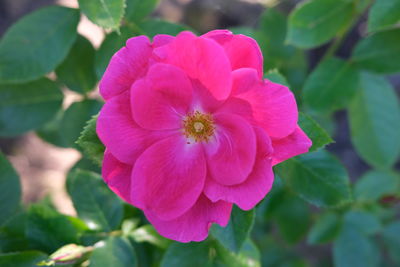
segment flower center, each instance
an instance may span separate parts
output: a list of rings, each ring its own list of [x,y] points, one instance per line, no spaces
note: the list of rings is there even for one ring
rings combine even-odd
[[[193,138],[197,142],[205,141],[208,142],[210,138],[214,133],[214,129],[215,129],[211,114],[204,114],[198,111],[194,112],[190,113],[184,118],[183,123],[183,127],[184,135],[188,138]]]

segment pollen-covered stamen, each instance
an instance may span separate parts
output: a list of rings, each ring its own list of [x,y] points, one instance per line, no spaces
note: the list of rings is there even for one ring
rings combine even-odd
[[[193,138],[197,142],[205,141],[207,142],[214,133],[214,129],[215,129],[211,114],[204,114],[198,111],[190,113],[184,118],[183,123],[183,127],[184,135],[188,138]]]

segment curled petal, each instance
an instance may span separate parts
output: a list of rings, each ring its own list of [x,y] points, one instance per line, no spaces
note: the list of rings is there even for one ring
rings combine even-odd
[[[252,106],[254,122],[266,130],[269,136],[276,139],[285,137],[294,131],[297,124],[298,114],[297,106],[295,98],[292,92],[285,86],[271,82],[267,80],[263,81],[259,79],[253,69],[244,69],[246,68],[233,71],[233,89],[232,94],[236,97],[247,101]]]
[[[126,42],[126,46],[122,48],[116,53],[112,57],[108,66],[100,82],[99,86],[102,97],[106,100],[123,92],[129,90],[134,81],[140,78],[146,73],[148,66],[148,60],[151,55],[152,49],[149,39],[145,36],[132,37]]]
[[[235,35],[229,31],[225,30],[216,30],[209,32],[202,36],[215,40],[224,48],[227,55],[231,63],[232,71],[240,68],[252,68],[256,70],[260,79],[263,74],[263,57],[260,48],[255,40],[247,36],[241,34]]]
[[[131,87],[131,102],[133,117],[138,124],[144,128],[154,130],[177,129],[181,127],[182,122],[182,118],[188,111],[192,98],[192,86],[190,81],[185,74],[185,73],[175,66],[159,63],[152,66],[145,78],[138,81]]]
[[[221,200],[236,204],[243,210],[251,210],[256,204],[260,202],[271,189],[274,179],[274,175],[272,169],[272,161],[271,157],[272,151],[271,141],[265,131],[259,128],[255,128],[255,131],[257,139],[257,155],[254,167],[248,178],[243,183],[230,186],[220,184],[209,176],[206,181],[204,192],[209,199],[214,202]]]
[[[136,161],[137,157],[149,146],[162,138],[170,135],[170,132],[162,131],[155,132],[143,129],[132,119],[130,104],[129,100],[130,96],[129,91],[123,93],[112,98],[105,103],[99,114],[96,125],[96,130],[100,139],[110,152],[119,160],[125,163],[132,164]]]
[[[125,201],[131,203],[130,195],[131,195],[130,189],[131,179],[132,165],[125,164],[116,159],[108,150],[106,150],[103,161],[102,166],[102,176],[104,180],[112,191],[115,193]]]
[[[302,130],[301,128],[297,126],[294,132],[288,136],[284,138],[276,140],[272,140],[272,144],[274,151],[272,164],[275,165],[285,160],[298,155],[308,152],[312,144],[312,142]]]
[[[256,145],[254,130],[243,118],[237,115],[224,113],[218,113],[213,115],[216,126],[216,130],[215,137],[208,142],[204,147],[207,155],[207,162],[208,170],[212,178],[219,183],[225,185],[232,185],[242,183],[249,175],[253,167],[255,159]]]
[[[183,134],[177,132],[177,134],[156,143],[147,149],[138,159],[135,164],[132,174],[132,200],[135,206],[149,211],[162,220],[171,220],[180,216],[190,209],[195,203],[199,196],[203,188],[206,174],[206,163],[202,147],[198,144],[187,144]]]
[[[163,236],[183,243],[194,241],[198,242],[203,240],[207,237],[209,228],[213,222],[225,227],[228,223],[232,207],[232,204],[222,201],[220,201],[213,203],[203,195],[200,195],[200,197],[191,209],[181,216],[175,219],[168,221],[161,220],[151,212],[145,210],[145,215],[159,233]]]
[[[207,38],[197,37],[190,32],[182,32],[168,45],[162,47],[155,50],[155,54],[157,55],[167,63],[175,65],[185,71],[193,80],[197,80],[208,89],[217,100],[225,99],[229,96],[231,88],[231,65],[222,47],[215,41]]]

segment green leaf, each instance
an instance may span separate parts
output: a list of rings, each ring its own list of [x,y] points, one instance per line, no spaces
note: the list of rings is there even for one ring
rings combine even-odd
[[[287,42],[296,46],[303,48],[312,48],[324,44],[337,35],[341,30],[348,25],[353,15],[353,11],[354,7],[352,2],[347,0],[310,0],[312,1],[301,2],[291,13],[289,17],[289,25],[287,37]]]
[[[25,234],[26,219],[27,219],[26,213],[20,212],[9,217],[7,221],[3,223],[0,227],[0,251],[5,252],[11,252],[25,250],[29,249],[29,244]]]
[[[383,238],[384,241],[390,256],[393,260],[395,262],[400,265],[400,234],[399,236],[400,230],[400,221],[395,221],[385,226],[385,227],[382,234]]]
[[[63,95],[55,83],[45,78],[25,84],[4,84],[0,85],[0,136],[10,136],[19,135],[25,132],[39,127],[54,117],[54,116],[61,107]]]
[[[184,267],[213,267],[213,261],[215,257],[215,250],[213,250],[213,253],[210,253],[210,249],[209,242],[204,242],[196,243],[198,242],[185,243],[181,243],[175,242],[170,245],[168,249],[164,255],[160,265],[162,267],[177,267],[175,266]]]
[[[126,20],[138,23],[151,14],[156,7],[159,2],[159,0],[145,0],[147,1],[139,0],[127,0],[127,4],[125,12],[126,12],[125,16]]]
[[[356,183],[354,188],[354,192],[355,198],[359,201],[364,201],[373,202],[378,200],[382,197],[386,195],[396,194],[399,190],[400,186],[400,177],[396,174],[392,172],[388,171],[378,171],[374,170],[368,172],[361,177]]]
[[[254,210],[248,211],[243,211],[236,206],[234,206],[232,210],[230,221],[226,227],[222,227],[216,224],[211,227],[211,232],[214,237],[224,246],[228,249],[234,252],[238,252],[241,248],[243,244],[248,237],[254,223],[254,217],[255,213]]]
[[[167,34],[172,35],[174,36],[183,31],[188,30],[188,28],[184,26],[166,21],[161,20],[157,19],[151,19],[143,21],[140,25],[140,27],[145,34],[151,38],[158,34]]]
[[[52,253],[61,246],[71,243],[77,243],[79,242],[78,238],[81,233],[87,229],[83,223],[76,218],[63,215],[52,209],[46,206],[38,204],[35,204],[30,207],[28,211],[28,216],[26,224],[26,235],[32,247],[38,249],[42,250],[48,253]]]
[[[352,143],[361,157],[370,164],[378,168],[388,168],[393,165],[400,153],[400,141],[399,137],[400,129],[400,110],[397,96],[392,86],[382,77],[367,73],[361,73],[361,87],[349,109],[349,117]]]
[[[284,161],[274,168],[282,178],[291,188],[295,192],[300,196],[309,202],[317,206],[326,207],[334,207],[346,204],[350,202],[352,198],[349,183],[349,178],[345,168],[343,166],[336,158],[327,152],[322,150],[323,151],[313,152]]]
[[[254,243],[248,238],[243,245],[243,246],[239,253],[235,253],[226,249],[225,247],[219,244],[216,244],[216,252],[217,256],[215,260],[216,266],[231,267],[261,267],[260,258],[260,253],[258,249]]]
[[[394,27],[396,24],[400,23],[400,0],[376,0],[372,6],[369,12],[368,19],[368,31],[371,32],[386,29],[390,27]]]
[[[60,127],[60,134],[63,141],[68,147],[75,147],[78,139],[87,121],[94,115],[98,113],[102,105],[102,103],[96,100],[88,99],[80,102],[76,102],[69,106],[65,112],[62,119]]]
[[[286,78],[276,69],[273,69],[269,71],[264,75],[264,79],[265,78],[275,83],[277,83],[283,85],[287,87],[290,87],[288,82]]]
[[[377,217],[373,214],[369,212],[357,210],[351,210],[345,214],[344,221],[345,225],[351,225],[354,227],[363,234],[366,235],[372,235],[377,233],[381,228],[381,224]]]
[[[104,28],[117,29],[119,28],[122,19],[124,14],[125,0],[78,0],[80,9],[92,22]]]
[[[87,92],[92,90],[96,84],[97,80],[94,69],[94,57],[95,51],[91,43],[84,37],[79,35],[69,53],[66,59],[56,70],[57,78],[63,83],[70,89],[79,93],[83,94]]]
[[[123,208],[120,200],[106,185],[99,175],[91,172],[77,169],[69,175],[67,181],[67,189],[80,218],[86,222],[90,229],[97,230],[106,231],[108,232],[118,228],[121,222],[123,214]]]
[[[360,41],[353,50],[352,59],[360,68],[379,73],[394,73],[400,71],[400,46],[398,45],[400,42],[400,29],[394,29],[392,30],[378,32]]]
[[[171,242],[171,240],[165,238],[158,234],[154,227],[152,225],[148,224],[147,224],[136,229],[128,235],[131,237],[138,243],[143,242],[147,242],[163,249],[167,248],[168,246]]]
[[[14,214],[18,210],[21,199],[21,188],[19,179],[18,175],[12,166],[4,155],[0,151],[0,211],[1,209],[0,218],[0,225],[1,225],[8,220],[10,216]]]
[[[105,149],[104,145],[102,143],[98,137],[96,132],[96,128],[97,116],[93,116],[87,123],[77,141],[77,143],[82,149],[85,155],[95,163],[100,166],[102,162]]]
[[[126,238],[120,237],[110,237],[105,241],[103,246],[95,248],[90,258],[90,267],[102,267],[106,266],[119,267],[136,267],[138,263],[137,262],[137,257],[134,249]]]
[[[329,135],[326,130],[321,127],[318,123],[309,116],[301,112],[299,114],[299,118],[298,123],[301,128],[307,135],[312,141],[312,145],[308,152],[311,152],[316,151],[320,149],[333,142],[332,138]]]
[[[40,77],[53,70],[66,56],[76,37],[76,30],[79,19],[79,14],[77,10],[58,6],[50,6],[52,7],[43,8],[24,17],[7,30],[0,42],[0,83],[18,83],[31,81]]]
[[[295,243],[299,241],[303,238],[307,231],[311,220],[309,207],[305,201],[299,198],[293,194],[289,194],[284,191],[283,195],[279,196],[279,202],[272,212],[273,217],[276,221],[278,226],[279,231],[284,239],[289,243]]]
[[[334,243],[333,251],[334,265],[336,267],[378,267],[380,259],[379,250],[373,242],[366,236],[356,228],[350,225],[345,225],[342,229],[341,233]]]
[[[120,49],[124,46],[127,39],[134,36],[133,35],[130,29],[126,27],[120,27],[120,34],[113,32],[107,35],[106,36],[99,49],[95,55],[95,70],[97,77],[97,79],[101,79],[107,67],[112,56]]]
[[[341,225],[340,219],[338,215],[332,212],[328,212],[321,215],[317,220],[311,229],[307,238],[307,242],[312,245],[326,243],[333,240],[339,233]]]
[[[320,63],[309,76],[305,83],[303,90],[303,96],[304,104],[313,109],[320,112],[330,112],[347,107],[354,96],[359,86],[359,75],[357,70],[349,63],[337,58],[331,58]]]
[[[37,251],[24,251],[22,252],[17,252],[2,254],[0,254],[0,266],[5,267],[29,267],[36,266],[36,264],[43,260],[47,257],[44,253]]]

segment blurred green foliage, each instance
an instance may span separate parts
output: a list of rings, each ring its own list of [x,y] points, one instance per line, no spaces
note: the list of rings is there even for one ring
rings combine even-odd
[[[97,164],[101,162],[104,150],[95,133],[96,115],[103,104],[92,94],[112,55],[132,36],[143,34],[150,36],[161,33],[174,35],[190,27],[153,18],[151,14],[158,4],[157,0],[79,0],[80,10],[57,6],[44,8],[24,17],[8,29],[0,41],[0,137],[18,136],[34,129],[43,140],[58,146],[76,148],[86,156],[71,169],[66,186],[78,215],[74,217],[61,214],[46,200],[24,207],[21,203],[21,188],[18,175],[4,155],[0,155],[0,267],[34,266],[58,261],[43,261],[60,248],[63,253],[67,244],[77,244],[74,259],[67,266],[182,266],[238,266],[333,266],[337,267],[400,266],[400,222],[399,218],[400,176],[394,165],[400,159],[400,113],[398,97],[386,75],[400,73],[400,0],[318,0],[302,1],[287,14],[281,12],[280,7],[268,8],[262,14],[256,27],[235,27],[231,31],[248,35],[258,40],[264,56],[265,78],[286,85],[295,93],[300,107],[299,124],[313,141],[312,152],[286,161],[275,167],[276,179],[273,188],[264,201],[251,211],[242,211],[235,206],[228,227],[212,226],[209,239],[200,243],[179,244],[159,236],[140,211],[122,202],[102,181]],[[333,141],[323,126],[335,125],[331,118],[338,111],[346,110],[349,121],[351,141],[357,153],[370,167],[369,171],[351,182],[346,169],[336,157],[323,148]],[[76,31],[80,12],[107,31],[106,37],[98,49]],[[349,58],[341,58],[336,54],[348,34],[360,21],[367,25]],[[309,69],[308,50],[328,44],[325,53],[313,69]],[[62,106],[64,90],[73,90],[82,98],[65,109]],[[56,78],[49,79],[44,76],[53,70]]]

